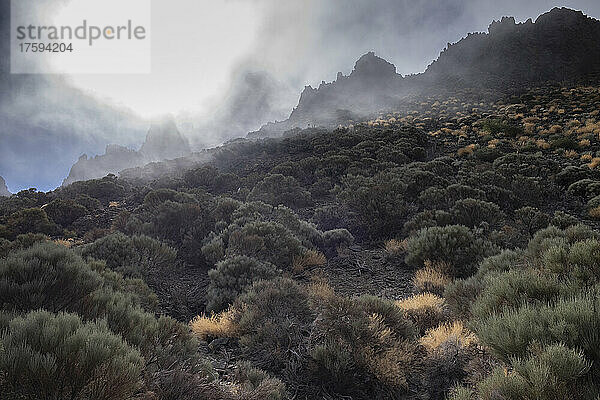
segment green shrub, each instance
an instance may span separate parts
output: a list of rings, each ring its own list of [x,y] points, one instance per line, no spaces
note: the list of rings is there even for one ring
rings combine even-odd
[[[325,299],[320,306],[321,312],[315,323],[311,337],[310,355],[316,367],[315,377],[320,382],[337,393],[355,398],[389,398],[391,393],[402,393],[406,388],[408,376],[416,356],[416,345],[412,340],[415,336],[415,329],[400,309],[391,302],[371,296],[364,296],[354,299],[334,296]]]
[[[344,229],[334,229],[323,233],[323,238],[325,249],[329,251],[330,253],[339,248],[346,248],[350,246],[354,243],[354,237],[348,230]]]
[[[227,308],[237,297],[248,289],[255,282],[262,280],[267,280],[275,278],[278,274],[276,267],[268,263],[263,263],[251,258],[244,256],[237,256],[217,263],[216,268],[209,271],[208,274],[210,281],[207,291],[207,310],[218,312]]]
[[[455,316],[459,319],[467,319],[471,317],[471,306],[472,304],[483,289],[482,281],[476,277],[471,277],[467,279],[458,279],[449,284],[444,291],[444,297],[449,308],[454,316]]]
[[[454,218],[456,224],[463,225],[473,228],[484,222],[486,222],[493,226],[498,224],[503,217],[499,207],[496,204],[480,200],[472,199],[469,198],[456,201],[450,211]]]
[[[250,359],[254,361],[260,368],[283,375],[295,373],[286,369],[299,365],[306,359],[305,348],[310,326],[314,318],[314,314],[310,307],[308,293],[294,281],[277,277],[275,280],[257,282],[244,294],[237,298],[234,304],[235,315],[234,320],[240,336],[240,342]]]
[[[4,376],[9,396],[30,398],[61,399],[119,399],[131,397],[139,386],[139,377],[145,362],[138,351],[128,345],[118,336],[113,334],[102,321],[83,323],[78,316],[71,314],[52,314],[46,311],[34,311],[24,316],[13,319],[0,338],[0,370]]]
[[[77,308],[91,292],[98,288],[101,284],[101,279],[98,273],[92,271],[82,259],[67,248],[50,243],[38,243],[25,250],[15,251],[6,258],[0,260],[0,306],[2,310],[11,311],[28,311],[42,308],[54,312]]]
[[[303,189],[293,176],[286,176],[279,174],[269,174],[260,182],[255,186],[248,196],[248,201],[261,201],[276,206],[282,204],[290,207],[297,208],[304,207],[310,205],[312,201],[310,192]]]
[[[534,354],[523,360],[513,360],[513,371],[506,373],[501,370],[497,370],[491,375],[478,385],[482,398],[487,399],[501,398],[506,399],[536,399],[543,400],[566,399],[578,399],[593,398],[590,393],[586,393],[586,382],[581,380],[590,369],[590,363],[584,358],[583,354],[561,345],[552,345],[545,348],[538,354]]]
[[[549,303],[561,296],[561,294],[567,294],[568,289],[560,284],[556,276],[543,274],[538,271],[525,269],[491,274],[485,277],[483,281],[484,290],[480,293],[472,307],[472,311],[475,318],[483,319],[492,314],[501,312],[509,308],[517,308],[526,302],[531,303],[535,302],[544,303]]]
[[[562,343],[571,348],[581,348],[588,359],[595,362],[600,360],[600,337],[597,333],[600,326],[600,300],[596,293],[588,293],[565,299],[560,299],[551,304],[526,304],[517,309],[508,309],[499,314],[493,314],[484,319],[480,319],[473,321],[476,334],[484,344],[488,346],[503,360],[508,361],[515,357],[525,357],[530,346],[535,343],[546,345]]]
[[[6,227],[8,234],[6,238],[11,240],[20,234],[35,233],[39,233],[49,235],[53,235],[57,232],[57,228],[49,219],[46,213],[43,209],[35,208],[29,208],[18,211],[10,215],[7,219]]]
[[[176,265],[176,260],[177,254],[175,250],[168,246],[156,240],[146,236],[137,236],[129,237],[121,233],[115,233],[97,240],[93,243],[83,247],[80,252],[83,257],[91,257],[97,259],[106,261],[108,267],[127,276],[134,277],[147,277],[153,273],[161,273],[173,269]]]
[[[409,265],[418,268],[422,267],[425,261],[444,262],[451,266],[451,275],[457,277],[466,277],[474,273],[477,263],[487,256],[491,255],[494,251],[490,243],[475,237],[467,227],[456,225],[443,227],[434,227],[422,229],[415,235],[410,237],[407,242],[407,255],[404,261]]]
[[[550,217],[545,213],[536,208],[532,207],[524,207],[515,211],[515,218],[517,225],[522,231],[528,233],[526,234],[532,235],[536,232],[547,227],[550,223]]]
[[[88,210],[83,206],[72,200],[55,199],[44,208],[44,210],[51,219],[57,224],[63,227],[67,227],[73,223],[76,220],[87,214]]]
[[[490,134],[495,136],[499,134],[504,134],[508,136],[514,137],[518,137],[524,134],[523,128],[520,126],[518,126],[500,119],[486,119],[481,122],[481,129]]]
[[[212,237],[202,249],[203,253],[208,260],[218,261],[225,256],[234,256],[239,255],[251,257],[262,261],[271,263],[282,269],[287,270],[291,268],[294,257],[303,254],[305,248],[297,237],[281,224],[272,222],[250,222],[242,226],[232,225],[227,231],[225,235]]]

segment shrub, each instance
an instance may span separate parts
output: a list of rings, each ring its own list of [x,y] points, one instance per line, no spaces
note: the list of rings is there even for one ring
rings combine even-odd
[[[83,206],[72,200],[55,199],[44,208],[44,210],[51,219],[57,224],[63,227],[67,227],[73,223],[76,220],[87,214],[88,210]]]
[[[496,204],[474,199],[463,199],[455,202],[450,211],[454,218],[456,223],[467,226],[472,228],[478,226],[481,222],[486,222],[491,225],[496,225],[501,220],[502,216],[500,209]]]
[[[35,311],[11,321],[7,330],[2,334],[0,349],[0,370],[3,374],[10,392],[18,398],[22,395],[32,398],[49,398],[106,399],[129,398],[139,386],[139,376],[145,363],[137,350],[130,347],[119,336],[112,334],[103,321],[83,323],[77,315],[62,313],[55,315],[45,311]]]
[[[550,217],[545,213],[541,211],[536,208],[530,207],[524,207],[515,211],[515,218],[520,229],[530,235],[532,235],[539,230],[546,228],[550,222]]]
[[[428,352],[434,352],[447,343],[451,343],[461,348],[468,347],[478,342],[474,334],[464,327],[463,323],[459,321],[453,321],[455,322],[442,324],[435,328],[428,330],[424,336],[419,339],[420,344],[426,348]]]
[[[213,338],[233,337],[235,334],[235,326],[233,322],[233,310],[228,310],[215,315],[215,314],[208,316],[204,315],[196,316],[190,323],[191,331],[202,340],[206,340]]]
[[[484,289],[479,295],[472,307],[473,316],[483,319],[492,314],[501,312],[509,308],[517,308],[526,302],[533,303],[531,302],[549,303],[559,297],[566,289],[558,281],[555,276],[549,276],[533,270],[515,270],[496,274],[491,274],[484,279],[483,285]]]
[[[542,400],[584,398],[591,398],[582,384],[582,379],[590,369],[590,364],[581,353],[561,345],[553,345],[545,348],[538,354],[513,362],[513,370],[509,373],[498,370],[478,385],[482,398],[514,398],[525,399],[534,398]]]
[[[238,297],[234,304],[234,323],[237,329],[240,342],[248,356],[252,360],[261,368],[270,371],[286,374],[295,373],[286,369],[302,364],[306,357],[305,343],[308,337],[310,324],[314,321],[314,314],[309,305],[309,297],[307,292],[292,280],[280,278],[269,281],[260,281],[254,284],[248,292]]]
[[[396,304],[414,324],[419,329],[422,334],[429,329],[434,328],[447,319],[448,315],[444,299],[430,293],[422,293],[424,294],[415,295],[405,299],[396,302]]]
[[[595,294],[583,294],[567,299],[560,299],[553,304],[532,305],[526,304],[516,310],[509,309],[500,314],[494,314],[483,320],[477,320],[473,322],[475,332],[482,342],[489,347],[503,360],[508,362],[512,357],[524,357],[533,343],[548,345],[561,343],[573,348],[580,347],[590,360],[595,361],[599,359],[600,355],[597,351],[600,346],[600,340],[597,334],[600,324],[600,302]]]
[[[342,249],[346,248],[350,246],[354,243],[354,237],[348,230],[344,229],[333,229],[335,230],[330,230],[323,233],[323,240],[325,248],[329,254],[332,254],[334,250]]]
[[[406,387],[410,369],[416,357],[416,345],[411,341],[414,337],[414,327],[404,316],[401,310],[389,301],[366,295],[356,299],[334,296],[327,296],[321,307],[321,313],[315,323],[311,336],[310,354],[316,367],[315,373],[318,380],[338,393],[356,398],[386,398],[392,393],[402,392]]]
[[[310,192],[303,189],[293,176],[286,176],[279,174],[269,174],[260,182],[255,186],[248,196],[248,201],[261,201],[276,206],[282,204],[294,208],[304,207],[310,205],[312,201]]]
[[[465,280],[458,279],[448,285],[444,292],[444,297],[449,308],[454,316],[466,319],[471,316],[471,305],[483,289],[482,280],[475,277],[471,277]]]
[[[107,266],[128,276],[135,277],[147,277],[153,273],[158,273],[173,269],[176,264],[176,251],[170,247],[156,240],[146,236],[137,236],[129,237],[121,233],[116,233],[100,238],[93,243],[85,246],[79,251],[84,256],[106,261]]]
[[[474,271],[477,263],[487,256],[492,254],[494,250],[488,242],[475,237],[467,227],[457,225],[442,227],[433,227],[420,230],[416,235],[409,238],[407,244],[407,255],[404,261],[409,265],[415,267],[422,267],[426,259],[435,262],[444,262],[451,266],[450,274],[455,277],[465,277],[471,275]]]
[[[450,269],[445,263],[433,263],[426,259],[425,263],[425,267],[415,272],[415,275],[413,279],[413,284],[420,293],[429,292],[439,296],[443,295],[444,290],[447,285],[451,283],[451,278],[444,273]]]
[[[20,234],[33,233],[39,233],[49,235],[55,234],[57,230],[55,225],[50,221],[46,213],[43,209],[35,208],[31,208],[18,211],[10,215],[7,219],[6,227],[8,235],[6,238],[11,240]]]
[[[2,310],[15,311],[28,311],[42,308],[54,312],[70,309],[77,308],[89,294],[101,285],[101,279],[99,274],[91,270],[83,260],[65,247],[50,243],[38,243],[27,249],[14,252],[4,259],[0,259],[0,306]]]
[[[274,265],[267,263],[263,263],[251,258],[244,256],[237,256],[222,261],[217,264],[215,269],[210,270],[208,274],[210,281],[207,291],[207,310],[217,312],[225,309],[241,294],[249,288],[255,282],[262,280],[267,280],[275,278],[279,273]]]
[[[295,257],[293,261],[292,270],[297,273],[304,271],[307,268],[317,266],[322,266],[326,264],[327,260],[324,254],[314,250],[307,250],[303,255]]]
[[[522,136],[524,132],[522,127],[513,124],[499,119],[488,119],[481,121],[481,128],[485,131],[492,135],[504,134],[508,136],[515,137]]]
[[[287,270],[291,268],[294,257],[303,253],[304,249],[299,240],[287,229],[282,225],[278,223],[268,222],[252,222],[245,225],[242,228],[234,230],[230,235],[225,254],[229,256],[242,255],[253,257],[260,260],[274,264],[279,267]]]

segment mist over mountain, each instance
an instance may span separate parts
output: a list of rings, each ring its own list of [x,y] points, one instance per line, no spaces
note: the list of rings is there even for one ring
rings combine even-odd
[[[360,58],[349,76],[338,73],[337,79],[330,83],[322,82],[318,88],[306,87],[302,93],[299,103],[286,121],[266,124],[259,131],[250,133],[249,137],[278,136],[290,129],[311,126],[334,127],[340,124],[348,124],[366,117],[378,111],[396,107],[406,98],[413,95],[425,96],[440,90],[452,91],[459,89],[496,89],[501,91],[542,82],[578,82],[600,78],[600,21],[586,16],[582,12],[564,8],[557,8],[539,16],[534,23],[531,19],[518,25],[513,17],[506,17],[491,23],[487,33],[471,33],[455,44],[449,44],[424,73],[404,77],[396,73],[396,66],[370,52]]]
[[[189,155],[191,151],[188,140],[180,133],[173,119],[167,118],[153,123],[148,132],[146,138],[139,151],[133,150],[126,147],[114,144],[107,145],[105,154],[89,158],[86,154],[82,155],[72,167],[67,178],[63,181],[63,187],[77,181],[86,180],[103,177],[109,174],[116,174],[123,170],[138,167],[153,162],[174,159]]]
[[[56,187],[74,161],[84,152],[95,152],[110,143],[119,143],[123,145],[132,145],[143,140],[146,123],[139,117],[122,107],[118,107],[97,99],[80,89],[73,87],[63,75],[34,75],[10,74],[9,40],[10,34],[10,0],[0,0],[0,94],[0,170],[10,186],[16,183],[18,188],[35,187],[45,190]]]
[[[226,93],[212,105],[209,115],[178,115],[177,119],[182,127],[182,131],[191,139],[193,149],[206,148],[222,144],[228,140],[245,136],[247,132],[257,130],[267,121],[281,120],[288,117],[290,110],[287,104],[293,104],[297,99],[297,93],[289,86],[278,80],[266,71],[239,69],[232,74],[232,82]]]

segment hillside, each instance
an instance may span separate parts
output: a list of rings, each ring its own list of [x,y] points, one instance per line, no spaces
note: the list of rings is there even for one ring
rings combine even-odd
[[[563,8],[556,8],[535,19],[517,24],[512,16],[493,22],[486,33],[469,34],[457,43],[448,45],[424,73],[403,77],[397,74],[393,65],[371,53],[366,54],[358,60],[352,73],[346,77],[340,73],[334,82],[321,84],[317,89],[307,86],[302,93],[298,104],[286,121],[266,124],[259,131],[250,133],[249,137],[276,137],[293,128],[305,128],[312,126],[334,127],[353,123],[382,110],[395,110],[407,99],[422,96],[429,96],[441,91],[451,93],[459,89],[493,90],[497,95],[544,82],[574,82],[597,81],[600,77],[600,21],[586,16],[582,12]]]
[[[499,90],[481,77],[482,87],[461,86],[414,93],[393,104],[379,94],[401,92],[413,78],[399,76],[392,65],[370,53],[360,59],[351,75],[303,96],[307,119],[327,93],[328,108],[336,106],[338,93],[379,85],[379,90],[345,101],[347,106],[376,103],[368,116],[356,116],[335,128],[319,127],[295,128],[276,138],[235,140],[216,148],[125,170],[119,174],[67,184],[51,192],[26,190],[0,200],[0,398],[12,400],[56,399],[181,400],[314,400],[463,400],[538,399],[598,400],[600,385],[600,82],[533,81],[518,90]],[[149,153],[172,141],[176,152],[188,149],[170,124],[152,129],[142,150]],[[510,19],[492,27],[489,34],[545,26],[544,20],[577,13],[557,9],[534,23],[515,25]],[[452,71],[458,76],[493,77],[488,67],[477,70]],[[108,153],[146,154],[112,147]],[[548,76],[558,77],[559,71],[549,67]],[[451,63],[444,54],[438,62]]]

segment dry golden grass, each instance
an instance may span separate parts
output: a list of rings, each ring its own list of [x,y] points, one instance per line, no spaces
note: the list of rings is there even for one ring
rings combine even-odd
[[[548,142],[543,139],[538,139],[536,142],[536,146],[541,149],[549,149],[551,146]]]
[[[588,162],[592,161],[593,158],[591,154],[583,154],[582,156],[581,154],[580,160],[584,162]]]
[[[530,134],[534,134],[536,131],[536,124],[534,123],[527,123],[527,122],[523,124],[525,133]]]
[[[488,148],[495,148],[500,142],[500,140],[498,139],[493,139],[488,142]]]
[[[394,302],[405,314],[410,320],[412,320],[422,333],[431,328],[437,326],[447,318],[447,311],[446,304],[444,299],[431,293],[423,293],[401,300]]]
[[[588,165],[589,168],[592,169],[596,168],[599,164],[600,166],[600,157],[596,157],[591,160],[591,161]]]
[[[471,144],[469,145],[459,149],[457,152],[458,156],[462,156],[471,155],[477,147],[477,145],[475,144]]]
[[[589,147],[591,143],[589,139],[583,139],[579,141],[579,147],[583,148],[585,147]]]
[[[318,251],[314,250],[309,250],[302,255],[303,256],[295,257],[294,258],[292,267],[294,272],[303,272],[306,268],[314,266],[321,266],[326,264],[327,260],[324,254]]]
[[[407,242],[408,241],[404,240],[391,239],[385,242],[385,251],[390,255],[395,256],[405,252],[407,248]]]
[[[564,152],[564,156],[571,159],[576,158],[579,156],[577,152],[578,151],[572,150],[567,150]]]
[[[413,283],[419,292],[429,292],[437,295],[441,295],[446,287],[453,280],[444,272],[449,270],[447,265],[439,263],[433,263],[429,261],[425,261],[425,267],[417,271],[413,279]]]
[[[554,125],[550,127],[549,131],[551,134],[555,134],[559,133],[563,131],[563,127],[559,125]]]
[[[73,241],[66,240],[62,239],[57,239],[53,241],[53,242],[59,245],[63,246],[67,248],[71,248],[73,245],[74,244]]]
[[[458,321],[454,321],[453,323],[449,323],[443,324],[433,329],[427,331],[426,335],[419,339],[420,344],[430,352],[433,352],[439,348],[443,343],[451,342],[460,347],[466,347],[477,343],[477,338],[472,332],[465,328],[462,322]]]
[[[588,213],[589,217],[597,220],[600,219],[600,206],[599,206],[589,210]]]
[[[415,310],[427,308],[431,308],[440,309],[445,306],[445,300],[442,298],[431,293],[424,293],[415,295],[402,300],[399,300],[395,302],[396,305],[405,311],[411,310]]]
[[[314,300],[321,301],[330,299],[334,298],[335,294],[334,290],[325,279],[316,279],[315,281],[308,285],[307,289],[309,294]]]
[[[230,309],[215,315],[207,316],[203,314],[195,318],[190,322],[190,326],[193,333],[201,339],[205,340],[209,338],[224,337],[232,337],[235,333],[235,325],[233,321],[233,310]]]

